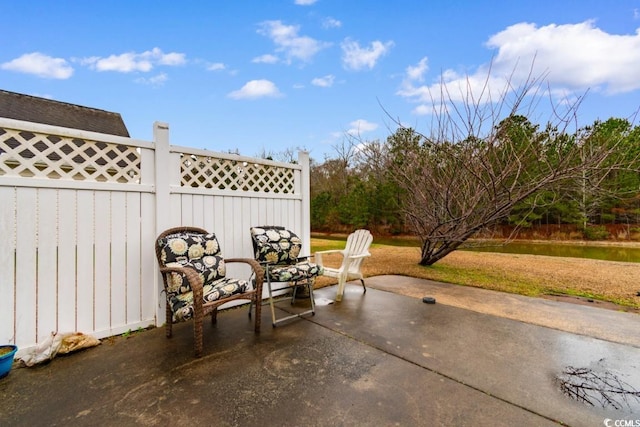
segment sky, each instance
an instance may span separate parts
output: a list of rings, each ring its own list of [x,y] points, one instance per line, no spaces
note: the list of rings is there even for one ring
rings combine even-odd
[[[504,95],[507,99],[532,78],[540,79],[540,88],[526,113],[534,123],[545,123],[580,99],[575,122],[580,127],[613,117],[631,119],[640,107],[640,0],[396,0],[392,1],[336,0],[233,0],[203,1],[121,0],[99,1],[0,0],[2,31],[0,35],[0,89],[121,113],[131,137],[151,141],[154,121],[170,124],[170,144],[254,156],[306,149],[315,161],[333,158],[351,138],[384,141],[401,123],[427,135],[438,114],[443,92],[452,103],[473,99],[479,105],[487,105]]]

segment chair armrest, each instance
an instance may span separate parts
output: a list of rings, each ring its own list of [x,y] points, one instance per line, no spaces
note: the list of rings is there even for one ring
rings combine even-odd
[[[165,288],[166,286],[167,274],[172,273],[176,273],[181,274],[186,276],[193,291],[195,291],[199,288],[201,291],[203,287],[203,281],[196,270],[191,267],[186,266],[184,267],[161,267],[160,271],[165,278]]]
[[[350,259],[354,259],[365,258],[370,256],[372,255],[368,252],[365,253],[356,255],[351,255],[347,257]]]
[[[344,251],[340,249],[335,249],[333,250],[329,250],[319,251],[315,252],[316,256],[318,254],[323,254],[336,253],[340,252],[341,253]]]
[[[254,288],[257,293],[259,298],[261,298],[262,292],[262,288],[265,274],[264,269],[261,264],[257,260],[249,258],[228,258],[224,259],[225,263],[232,263],[237,262],[249,264],[253,271],[253,275],[255,276],[255,288]]]
[[[163,275],[164,284],[166,293],[167,282],[169,273],[178,273],[186,276],[193,293],[193,303],[196,310],[201,310],[203,303],[203,288],[204,284],[203,280],[195,269],[191,267],[186,266],[184,267],[161,267],[160,271]]]
[[[333,250],[329,250],[319,251],[315,252],[315,256],[314,257],[317,264],[322,267],[324,266],[322,256],[325,254],[331,254],[340,253],[344,258],[344,250],[339,249],[335,249]]]
[[[256,260],[251,258],[224,258],[225,263],[230,263],[239,262],[249,264],[256,276],[264,276],[264,270],[260,263]]]

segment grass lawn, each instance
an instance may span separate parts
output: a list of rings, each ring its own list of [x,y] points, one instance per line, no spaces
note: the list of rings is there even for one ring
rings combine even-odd
[[[426,267],[419,265],[420,249],[416,246],[395,246],[384,240],[382,245],[374,240],[370,250],[372,256],[363,264],[363,274],[367,277],[382,275],[401,275],[530,296],[557,295],[566,295],[591,298],[633,308],[640,308],[640,285],[636,278],[640,277],[640,265],[593,260],[542,256],[462,251],[454,252],[432,266]],[[334,237],[312,236],[311,243],[312,252],[331,249],[343,249],[345,241]],[[319,288],[337,283],[335,279],[322,277],[316,282]],[[332,266],[340,263],[341,257],[337,256],[324,256],[325,263]]]

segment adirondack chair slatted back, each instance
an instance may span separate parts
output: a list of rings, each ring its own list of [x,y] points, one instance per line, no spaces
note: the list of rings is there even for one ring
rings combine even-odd
[[[315,253],[315,260],[318,265],[323,268],[323,275],[336,278],[338,278],[336,300],[341,302],[345,285],[348,280],[359,279],[361,282],[365,293],[366,288],[361,270],[364,259],[370,256],[369,248],[374,238],[368,229],[359,229],[350,234],[347,239],[345,249],[341,250],[332,250],[320,251]],[[330,254],[332,253],[338,253],[342,255],[342,261],[339,268],[326,267],[323,262],[323,254]]]
[[[360,255],[368,253],[368,250],[373,240],[373,235],[368,230],[360,229],[349,235],[345,247],[345,256]],[[364,258],[355,258],[350,261],[348,269],[349,273],[359,274]]]

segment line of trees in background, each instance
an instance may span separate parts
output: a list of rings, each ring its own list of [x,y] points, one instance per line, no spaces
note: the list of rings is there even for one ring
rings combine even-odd
[[[493,163],[490,174],[486,174],[488,168],[467,173],[484,175],[484,185],[500,185],[507,193],[537,174],[541,164],[547,164],[546,176],[551,176],[569,154],[578,156],[570,160],[577,163],[571,175],[531,190],[521,201],[507,207],[509,212],[493,224],[512,230],[551,225],[569,225],[582,232],[585,238],[602,239],[607,237],[606,225],[625,225],[629,236],[640,225],[640,175],[637,171],[640,151],[640,128],[626,119],[614,118],[594,123],[571,134],[550,125],[542,129],[523,116],[514,114],[501,121],[491,134],[492,141],[469,137],[454,144],[437,143],[409,128],[399,127],[385,142],[348,139],[335,148],[336,156],[311,166],[311,226],[313,231],[344,232],[363,227],[384,235],[413,234],[412,219],[407,204],[415,193],[436,191],[445,196],[470,198],[477,197],[477,188],[445,174],[463,175],[466,169],[459,162],[472,162],[474,154],[490,145],[495,149],[501,144],[500,151],[486,156],[480,161]],[[451,202],[434,202],[433,196],[422,200],[424,209],[447,209]],[[428,181],[417,175],[426,173],[433,174],[433,170],[441,170]],[[456,188],[455,194],[446,186],[467,184],[468,188]],[[519,162],[517,171],[505,173],[505,169],[514,167],[513,162]],[[607,151],[608,155],[593,159],[593,153]],[[473,232],[487,231],[480,227]],[[580,168],[588,159],[590,164]],[[433,188],[419,188],[426,184]],[[569,163],[562,168],[573,167]]]
[[[463,246],[493,235],[504,240],[515,238],[520,230],[543,224],[573,224],[588,238],[606,238],[604,224],[627,224],[629,237],[631,227],[640,223],[640,128],[627,119],[614,118],[583,127],[577,127],[579,99],[572,103],[550,104],[552,120],[542,127],[529,121],[542,97],[551,94],[543,79],[530,76],[518,86],[510,77],[496,97],[495,79],[488,75],[484,83],[468,78],[467,87],[441,83],[440,93],[432,94],[431,123],[428,133],[422,134],[397,122],[397,130],[384,141],[368,141],[352,136],[336,148],[336,157],[311,166],[311,226],[314,231],[347,231],[364,226],[378,233],[401,234],[407,233],[417,237],[421,247],[420,265],[431,265]],[[511,226],[508,236],[494,234],[498,226]]]

